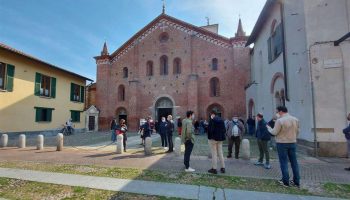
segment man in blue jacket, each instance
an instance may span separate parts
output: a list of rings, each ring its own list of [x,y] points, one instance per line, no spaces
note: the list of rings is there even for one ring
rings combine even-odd
[[[259,155],[260,153],[259,160],[254,164],[260,166],[264,166],[265,169],[270,169],[271,167],[269,163],[269,157],[268,142],[271,138],[271,136],[266,127],[267,124],[263,117],[263,114],[259,113],[258,113],[256,117],[258,123],[256,131],[256,136],[259,149]],[[265,165],[263,164],[263,160],[265,154],[266,161]]]
[[[344,133],[347,140],[348,154],[348,158],[350,158],[350,123],[347,128],[343,129],[343,133]],[[350,121],[350,112],[347,117],[347,120]],[[346,168],[345,169],[345,170],[350,171],[350,167]]]
[[[210,146],[212,157],[212,167],[208,172],[210,173],[217,174],[217,156],[219,156],[219,158],[221,166],[221,173],[225,173],[225,165],[223,155],[222,145],[226,138],[225,136],[226,130],[225,125],[223,120],[218,116],[216,111],[212,111],[211,114],[211,118],[209,122],[208,133],[208,141]]]

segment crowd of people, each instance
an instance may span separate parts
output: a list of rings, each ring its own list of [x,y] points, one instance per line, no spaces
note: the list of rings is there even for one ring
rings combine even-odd
[[[153,122],[152,117],[147,117],[145,122],[140,127],[142,146],[146,137],[151,137],[154,130],[161,136],[161,146],[169,153],[173,152],[173,134],[177,131],[185,147],[184,158],[185,172],[193,172],[196,170],[190,167],[190,159],[193,148],[195,144],[195,135],[206,134],[208,138],[208,144],[210,148],[212,160],[211,167],[208,172],[214,174],[218,174],[218,166],[217,161],[219,160],[221,173],[225,173],[225,163],[223,153],[223,143],[226,139],[228,143],[228,153],[227,158],[232,158],[233,154],[233,146],[235,146],[234,151],[234,155],[235,159],[239,159],[239,152],[241,142],[245,133],[255,136],[259,151],[259,157],[254,164],[257,166],[262,166],[266,169],[271,169],[269,151],[269,145],[275,143],[277,150],[282,178],[279,183],[284,186],[293,186],[300,187],[300,175],[296,152],[296,147],[297,137],[299,133],[299,120],[288,113],[288,109],[284,106],[279,106],[276,110],[276,114],[269,122],[265,121],[263,114],[259,113],[255,116],[249,117],[245,123],[238,115],[234,115],[231,120],[223,120],[216,111],[211,111],[209,122],[205,120],[195,121],[195,116],[193,111],[187,111],[184,119],[178,118],[176,123],[177,129],[175,129],[175,125],[172,116],[162,117],[160,122]],[[124,138],[124,148],[126,148],[126,136],[127,128],[124,120],[121,120],[119,126],[114,119],[111,124],[112,136],[112,141],[116,142],[116,134],[123,134]],[[348,142],[348,148],[350,152],[350,125],[343,130]],[[290,180],[288,166],[289,161],[291,166],[294,177]],[[347,119],[350,121],[350,112]],[[350,171],[350,167],[344,169]]]

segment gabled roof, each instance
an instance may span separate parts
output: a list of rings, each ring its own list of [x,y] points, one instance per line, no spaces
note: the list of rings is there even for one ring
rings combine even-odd
[[[271,13],[271,11],[273,7],[278,1],[279,0],[267,0],[262,10],[254,27],[252,32],[247,41],[246,46],[248,46],[253,43],[255,42],[261,31],[264,25]]]
[[[72,72],[61,68],[54,65],[41,60],[23,52],[6,45],[2,43],[0,43],[0,49],[4,49],[5,50],[16,54],[22,56],[31,60],[36,61],[43,64],[48,66],[54,69],[62,71],[66,73],[68,73],[72,75],[90,81],[94,81],[88,78]]]
[[[220,35],[216,34],[205,29],[188,23],[170,16],[163,13],[162,13],[134,35],[119,48],[109,56],[112,58],[116,56],[125,49],[130,47],[129,46],[131,45],[140,37],[151,28],[163,20],[166,20],[172,23],[177,24],[200,34],[213,38],[215,40],[219,41],[220,43],[224,43],[229,46],[232,46],[231,41],[232,43],[232,37],[230,41],[230,39]],[[95,59],[106,58],[101,56],[100,56],[96,56]]]

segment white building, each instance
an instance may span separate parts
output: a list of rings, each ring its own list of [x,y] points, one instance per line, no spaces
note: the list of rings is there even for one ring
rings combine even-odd
[[[350,111],[350,0],[267,0],[250,37],[246,46],[254,44],[251,54],[251,82],[246,88],[247,115],[254,115],[258,112],[263,112],[266,120],[270,120],[275,111],[276,106],[285,104],[291,114],[300,119],[300,133],[298,143],[311,148],[318,144],[318,154],[324,156],[346,156],[346,141],[342,129],[347,125],[346,116]]]

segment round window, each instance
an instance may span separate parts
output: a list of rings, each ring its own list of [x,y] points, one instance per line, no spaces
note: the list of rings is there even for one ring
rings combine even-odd
[[[164,32],[162,34],[161,32],[159,39],[161,43],[167,42],[169,40],[169,36],[168,33]]]

